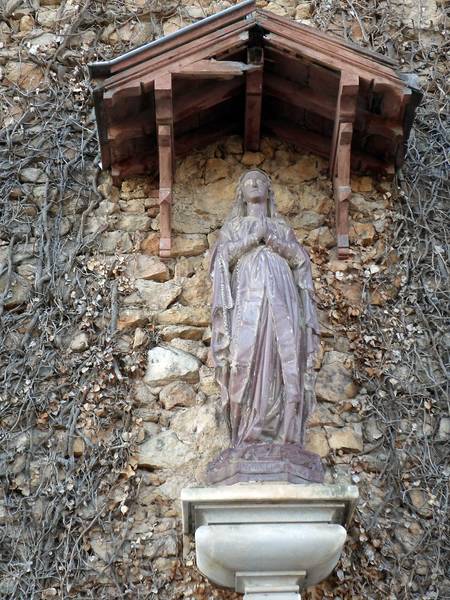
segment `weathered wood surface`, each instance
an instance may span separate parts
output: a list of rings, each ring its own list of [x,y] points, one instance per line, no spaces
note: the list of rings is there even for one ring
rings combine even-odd
[[[408,87],[395,70],[396,64],[390,59],[353,46],[339,39],[265,11],[256,10],[255,2],[247,2],[156,43],[152,43],[108,63],[94,65],[93,72],[103,79],[102,85],[94,91],[94,95],[103,167],[111,167],[115,182],[127,175],[157,170],[159,174],[161,217],[161,255],[170,256],[170,214],[174,176],[175,154],[181,156],[228,133],[242,133],[246,150],[258,151],[262,130],[291,143],[302,150],[328,158],[336,203],[336,225],[340,254],[348,252],[348,206],[351,170],[360,170],[391,175],[402,160],[412,114],[417,103],[417,91]]]
[[[264,57],[262,48],[254,47],[248,49],[248,63],[252,68],[247,71],[246,76],[246,94],[245,115],[244,146],[246,150],[255,151],[259,150],[260,140],[262,99],[263,85],[263,75]]]
[[[175,162],[174,151],[174,132],[173,111],[172,78],[171,74],[166,74],[165,76],[155,80],[154,88],[155,90],[155,100],[156,120],[158,131],[159,177],[160,230],[160,257],[170,257],[171,245],[171,212],[173,180]]]

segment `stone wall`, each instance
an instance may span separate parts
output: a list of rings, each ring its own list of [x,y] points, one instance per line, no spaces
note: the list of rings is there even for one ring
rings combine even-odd
[[[153,191],[157,182],[136,178],[113,188],[108,173],[100,173],[88,63],[116,56],[134,46],[231,5],[236,1],[119,0],[8,0],[0,5],[0,199],[0,597],[17,600],[37,598],[172,600],[232,599],[234,594],[211,588],[195,570],[192,541],[181,536],[178,494],[183,485],[202,483],[205,463],[228,442],[209,357],[208,254],[232,201],[237,178],[243,170],[257,164],[272,176],[279,209],[311,254],[322,332],[317,385],[318,407],[311,419],[308,446],[322,455],[329,481],[352,481],[359,486],[361,497],[342,559],[331,579],[305,595],[309,598],[437,600],[448,596],[445,530],[448,518],[448,448],[450,433],[444,364],[450,341],[443,324],[446,303],[445,227],[446,207],[445,84],[448,68],[444,34],[448,29],[443,0],[372,2],[257,0],[260,6],[400,59],[405,70],[417,72],[426,94],[410,140],[408,157],[395,185],[365,177],[353,179],[351,207],[352,258],[342,262],[335,257],[332,196],[325,162],[265,138],[259,154],[243,154],[241,138],[228,138],[178,163],[174,210],[174,258],[164,263],[158,259],[158,208]]]
[[[359,482],[355,460],[381,437],[375,418],[363,423],[362,412],[365,391],[354,379],[354,364],[363,294],[369,294],[371,303],[381,304],[397,293],[398,282],[382,292],[367,285],[369,275],[385,268],[385,231],[391,216],[390,184],[367,177],[353,178],[351,208],[351,259],[337,260],[333,228],[334,208],[326,161],[312,155],[303,155],[278,140],[263,138],[260,153],[243,152],[241,137],[233,136],[193,154],[177,164],[173,211],[173,258],[163,262],[158,257],[159,224],[157,201],[152,193],[155,183],[145,178],[128,179],[118,188],[112,186],[108,173],[103,174],[99,189],[104,199],[87,222],[88,230],[99,229],[99,254],[95,259],[109,268],[118,264],[127,277],[129,290],[121,295],[118,327],[122,334],[123,347],[148,349],[148,360],[144,375],[135,379],[133,397],[134,435],[139,447],[133,461],[140,484],[135,506],[129,508],[134,520],[128,532],[130,543],[139,537],[144,557],[153,560],[154,568],[167,577],[179,565],[177,531],[180,508],[179,495],[182,487],[203,483],[206,464],[230,442],[209,355],[211,282],[208,274],[209,256],[221,225],[231,207],[238,178],[246,169],[256,166],[266,171],[272,178],[278,209],[310,253],[320,316],[321,344],[316,366],[318,406],[310,421],[307,447],[321,456],[327,469],[326,482]],[[93,548],[100,559],[104,548],[97,543]],[[189,549],[189,540],[184,540],[184,553]],[[161,531],[161,522],[166,523],[167,530]]]

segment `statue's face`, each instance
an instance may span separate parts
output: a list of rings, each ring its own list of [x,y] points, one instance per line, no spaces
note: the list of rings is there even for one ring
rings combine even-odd
[[[242,183],[242,187],[244,199],[247,203],[253,203],[257,204],[266,202],[268,195],[268,180],[263,174],[257,171],[249,171],[246,175]]]

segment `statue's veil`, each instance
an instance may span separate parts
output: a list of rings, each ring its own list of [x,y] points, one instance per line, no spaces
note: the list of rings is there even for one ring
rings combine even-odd
[[[240,178],[237,185],[235,195],[234,203],[231,210],[226,219],[225,224],[236,218],[241,218],[247,216],[246,203],[244,199],[243,188],[243,182],[250,173],[256,172],[263,175],[266,179],[268,184],[267,213],[268,217],[275,219],[281,219],[276,209],[275,200],[275,196],[270,178],[263,170],[256,168],[252,168],[244,173]]]

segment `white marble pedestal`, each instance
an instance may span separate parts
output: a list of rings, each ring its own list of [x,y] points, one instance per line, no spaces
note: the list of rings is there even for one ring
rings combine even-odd
[[[299,600],[301,590],[318,583],[327,577],[338,562],[346,537],[346,529],[358,497],[356,486],[314,484],[260,483],[250,483],[202,488],[184,488],[181,493],[184,534],[195,534],[197,568],[213,583],[245,594],[245,600]]]

